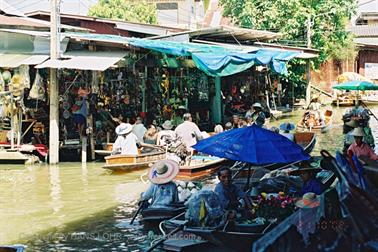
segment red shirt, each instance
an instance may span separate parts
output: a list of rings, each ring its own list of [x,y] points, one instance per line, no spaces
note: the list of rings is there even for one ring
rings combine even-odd
[[[373,160],[378,160],[378,156],[377,156],[369,145],[365,143],[362,143],[359,147],[356,143],[352,143],[348,149],[348,154],[351,152],[358,157],[365,156]]]

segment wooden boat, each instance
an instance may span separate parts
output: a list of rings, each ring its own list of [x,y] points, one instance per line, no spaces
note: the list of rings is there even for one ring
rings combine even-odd
[[[166,158],[166,153],[162,151],[156,151],[152,152],[138,155],[113,155],[105,157],[106,164],[103,167],[103,168],[115,171],[129,171],[135,169],[141,169],[148,168],[150,164],[152,164],[158,161]]]
[[[21,252],[25,251],[25,246],[17,245],[13,246],[0,246],[0,252]]]
[[[142,219],[141,219],[144,224],[151,225],[157,225],[161,222],[165,220],[171,219],[176,216],[185,212],[186,208],[183,203],[181,204],[173,205],[172,207],[168,208],[154,208],[148,207],[144,209],[141,211]]]
[[[225,162],[226,162],[226,159],[216,157],[208,156],[207,156],[196,155],[192,156],[191,161],[189,165],[185,165],[180,167],[180,170],[176,179],[181,180],[190,180],[197,179],[202,177],[207,176],[213,173]]]
[[[332,105],[336,106],[345,107],[354,106],[355,104],[355,100],[353,99],[349,99],[349,98],[347,99],[337,99],[332,101]]]
[[[112,147],[113,145],[112,143],[108,143],[108,145],[107,143],[103,150],[95,150],[96,155],[103,157],[110,156],[112,151]]]
[[[308,131],[321,132],[325,132],[331,127],[332,123],[332,117],[333,113],[332,110],[326,110],[324,114],[325,121],[325,125],[319,126],[315,126],[310,129],[310,128],[303,124],[303,117],[297,124],[297,130],[300,131]]]

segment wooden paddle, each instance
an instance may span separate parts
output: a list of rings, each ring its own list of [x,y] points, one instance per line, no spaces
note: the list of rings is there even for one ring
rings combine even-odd
[[[133,217],[131,221],[130,220],[130,225],[132,225],[135,219],[139,213],[142,209],[144,205],[143,203],[146,201],[140,201],[139,203],[139,207]]]

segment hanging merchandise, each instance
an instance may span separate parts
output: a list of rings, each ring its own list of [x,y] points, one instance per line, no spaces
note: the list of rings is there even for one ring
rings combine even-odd
[[[22,83],[24,87],[30,89],[30,83],[29,66],[27,65],[21,65],[19,68],[19,73],[22,79]]]
[[[1,71],[0,74],[0,92],[4,91],[5,89],[5,82],[3,78]]]
[[[22,90],[24,87],[22,81],[23,83],[23,80],[20,74],[14,74],[12,78],[11,79],[10,85],[9,89],[13,91],[13,95],[17,97],[21,96]]]
[[[169,77],[167,71],[166,73],[162,75],[162,80],[161,85],[163,89],[163,96],[166,97],[168,93],[169,87]]]
[[[5,84],[9,84],[8,83],[11,79],[11,73],[7,70],[2,73],[2,77],[3,79]]]
[[[32,99],[45,101],[45,89],[43,83],[43,79],[40,75],[38,70],[32,87],[30,91],[28,99]]]
[[[208,102],[209,100],[209,96],[208,91],[209,93],[208,79],[206,75],[202,75],[200,79],[199,78],[198,89],[199,94],[198,95],[199,101],[204,102]]]

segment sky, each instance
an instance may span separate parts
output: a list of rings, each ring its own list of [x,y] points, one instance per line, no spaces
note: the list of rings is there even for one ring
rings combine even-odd
[[[88,10],[91,6],[97,2],[97,0],[61,0],[61,12],[63,13],[72,14],[87,15]],[[28,1],[22,0],[4,0],[19,10],[24,13],[38,10],[42,10],[49,11],[50,9],[50,0],[26,0]]]

